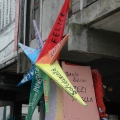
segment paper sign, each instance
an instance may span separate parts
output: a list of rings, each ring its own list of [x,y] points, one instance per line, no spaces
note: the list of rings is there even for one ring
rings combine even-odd
[[[34,19],[33,22],[35,32],[36,40],[37,38],[38,48],[39,52],[41,52],[43,47],[43,41],[39,33],[38,28],[36,24],[36,21]]]
[[[66,21],[67,11],[68,13],[69,0],[65,0],[65,1],[59,14],[56,20],[50,33],[47,39],[42,51],[37,60],[37,62],[44,56],[50,51],[48,50],[50,50],[55,47],[57,43],[58,43],[62,40],[64,29],[64,28]]]
[[[35,63],[39,53],[39,51],[35,49],[31,48],[20,43],[19,44],[19,45],[23,50],[28,57],[31,61],[34,65]]]
[[[48,54],[47,54],[43,57],[37,62],[37,63],[41,64],[39,63],[45,64],[43,63],[47,64],[51,64],[56,60],[57,60],[58,55],[63,47],[69,36],[69,34],[67,34],[55,47],[48,52]]]
[[[92,78],[91,71],[90,67],[86,66],[87,67],[83,66],[70,65],[63,63],[62,62],[62,66],[63,70],[66,74],[68,78],[71,82],[74,87],[79,94],[86,103],[88,106],[86,108],[82,107],[72,98],[67,94],[64,91],[64,116],[65,116],[64,120],[99,120],[99,116],[97,107],[95,95],[94,91],[93,82]]]
[[[86,106],[86,104],[79,95],[72,85],[63,71],[59,65],[57,61],[55,62],[51,65],[47,64],[36,64],[37,66],[52,78],[57,84],[59,86],[64,90],[71,96],[75,99],[81,104],[84,106]]]

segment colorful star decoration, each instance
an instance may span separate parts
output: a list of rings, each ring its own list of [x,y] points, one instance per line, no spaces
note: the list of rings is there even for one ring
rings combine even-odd
[[[50,82],[50,78],[62,89],[67,92],[67,93],[81,104],[84,106],[88,106],[86,104],[79,95],[63,71],[59,64],[58,59],[59,54],[62,48],[66,42],[69,36],[69,34],[68,34],[63,38],[64,27],[65,25],[68,8],[69,4],[69,0],[65,0],[65,1],[59,14],[48,37],[43,47],[43,41],[42,41],[38,31],[38,29],[34,21],[33,20],[36,38],[38,42],[39,50],[34,49],[26,46],[20,43],[19,42],[19,46],[20,46],[31,61],[33,65],[32,69],[31,69],[25,77],[27,78],[25,79],[24,77],[23,79],[18,85],[18,86],[23,84],[27,82],[32,79],[31,89],[29,103],[28,113],[26,119],[26,120],[30,120],[35,108],[39,101],[44,91],[45,107],[46,112],[49,112],[49,100]]]

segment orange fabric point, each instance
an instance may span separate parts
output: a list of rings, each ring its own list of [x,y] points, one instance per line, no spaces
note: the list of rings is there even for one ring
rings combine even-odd
[[[57,59],[58,55],[66,42],[69,36],[69,34],[67,34],[56,46],[52,49],[43,57],[39,60],[38,59],[37,63],[42,64],[51,64]]]

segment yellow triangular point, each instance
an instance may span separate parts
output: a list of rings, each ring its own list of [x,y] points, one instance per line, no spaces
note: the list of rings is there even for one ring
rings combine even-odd
[[[59,65],[57,61],[52,64],[53,65],[47,64],[36,64],[37,66],[52,78],[57,84],[58,85],[64,90],[71,96],[75,99],[81,104],[84,106],[88,106],[87,105],[82,99],[72,85],[63,71]]]

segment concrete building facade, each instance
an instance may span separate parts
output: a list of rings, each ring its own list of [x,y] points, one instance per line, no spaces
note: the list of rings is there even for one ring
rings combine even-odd
[[[119,113],[120,103],[120,57],[120,39],[119,41],[120,35],[120,0],[70,0],[69,11],[65,27],[64,36],[69,32],[70,36],[67,43],[62,50],[60,56],[60,62],[65,61],[85,66],[89,66],[93,69],[98,69],[103,77],[103,84],[106,86],[105,93],[106,96],[104,100],[107,111],[107,114],[118,116],[110,119],[119,119],[120,111]],[[5,93],[0,95],[0,100],[9,101],[14,101],[15,104],[12,116],[21,115],[21,104],[28,104],[30,91],[31,83],[28,83],[20,88],[16,88],[16,86],[31,67],[31,63],[18,46],[16,55],[12,54],[12,58],[7,56],[11,53],[8,51],[13,51],[14,41],[14,27],[12,26],[9,28],[13,30],[12,33],[10,31],[10,37],[5,34],[10,30],[6,27],[10,22],[13,26],[14,22],[15,14],[15,0],[0,0],[0,30],[6,28],[4,32],[5,37],[0,34],[0,40],[5,44],[5,48],[3,51],[3,45],[0,43],[0,58],[2,58],[0,62],[0,93]],[[26,5],[25,0],[20,0],[19,22],[18,41],[26,45],[37,49],[37,44],[33,27],[33,19],[35,19],[41,35],[42,39],[45,41],[52,27],[55,20],[64,1],[65,0],[58,0],[60,1],[52,0],[28,0]],[[44,115],[41,110],[41,115],[43,120],[44,120]],[[57,90],[57,85],[52,86]],[[56,98],[53,93],[51,98]],[[13,47],[10,47],[10,39]],[[51,91],[55,93],[55,90]],[[17,113],[15,110],[18,109]],[[56,107],[55,105],[52,107]]]

